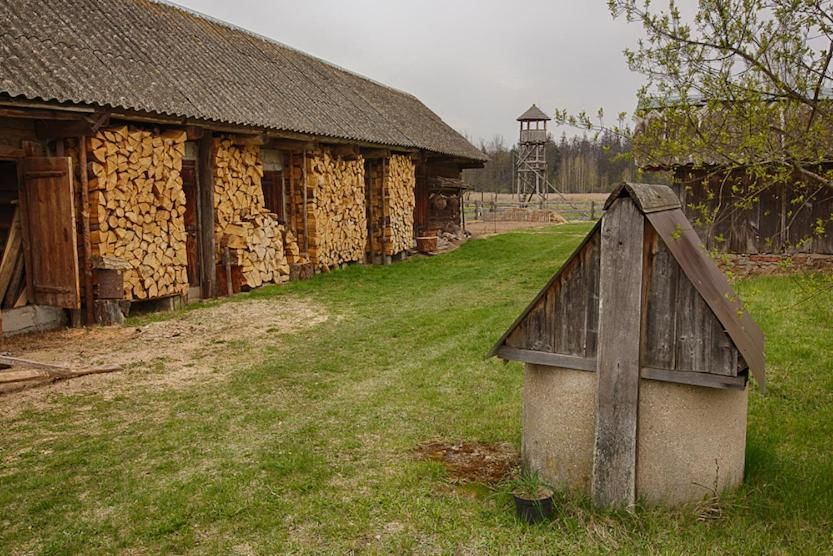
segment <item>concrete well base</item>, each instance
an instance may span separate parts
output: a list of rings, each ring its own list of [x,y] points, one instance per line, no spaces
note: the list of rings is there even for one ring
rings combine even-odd
[[[743,478],[748,390],[723,390],[647,380],[641,380],[637,442],[636,492],[639,499],[648,504],[675,505],[700,500],[711,493],[716,483],[718,492],[739,485]],[[590,495],[592,471],[595,419],[596,373],[527,364],[524,385],[523,461],[556,488]]]

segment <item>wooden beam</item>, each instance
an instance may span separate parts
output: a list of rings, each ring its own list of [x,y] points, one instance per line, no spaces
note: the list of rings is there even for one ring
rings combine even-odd
[[[74,120],[44,120],[35,122],[36,135],[40,140],[47,141],[95,134],[99,129],[109,123],[110,111],[102,109],[95,113],[87,115],[78,115],[78,119]]]
[[[214,195],[214,167],[215,149],[212,134],[206,134],[199,140],[199,149],[197,175],[199,236],[200,268],[202,296],[205,300],[216,296],[215,236],[214,232],[215,224]]]
[[[267,141],[265,148],[281,150],[298,153],[306,151],[315,151],[319,146],[319,144],[313,141],[308,141],[281,139],[276,139],[272,138]]]
[[[307,194],[308,187],[307,168],[307,160],[306,151],[303,152],[302,159],[302,187],[303,209],[304,248],[304,257],[308,256],[309,244],[308,213],[309,212]]]
[[[2,252],[2,259],[0,259],[0,300],[4,299],[11,283],[13,280],[18,269],[18,259],[22,257],[22,245],[21,212],[20,208],[15,208],[6,240]]]
[[[78,111],[63,111],[52,109],[44,109],[21,107],[13,107],[7,106],[5,107],[0,107],[0,117],[20,119],[57,120],[73,121],[78,119]],[[95,111],[91,109],[87,111],[91,113]]]
[[[360,148],[356,145],[336,145],[332,147],[333,155],[339,157],[349,160],[355,160],[360,154]]]
[[[92,252],[90,230],[89,188],[88,181],[87,150],[87,137],[83,135],[78,138],[81,194],[81,208],[80,213],[82,228],[82,241],[84,284],[84,297],[86,322],[88,326],[94,323],[93,275],[92,266]]]
[[[644,218],[630,198],[623,198],[613,205],[602,220],[601,239],[600,306],[597,366],[598,382],[591,494],[594,505],[603,508],[632,506],[636,499],[636,469],[639,375],[640,330],[642,306],[642,290]]]
[[[747,376],[735,376],[719,375],[705,372],[672,370],[644,367],[640,371],[641,378],[659,381],[722,389],[737,389],[744,390],[747,384]]]
[[[35,301],[34,292],[33,260],[29,235],[30,233],[29,224],[28,191],[25,185],[24,170],[22,161],[17,163],[18,183],[18,209],[20,216],[20,221],[22,236],[21,236],[24,255],[26,286],[26,293],[27,299],[31,302]]]
[[[205,129],[201,127],[193,126],[185,126],[186,136],[187,141],[193,141],[201,139],[205,133]]]
[[[514,348],[505,345],[496,350],[496,355],[504,360],[521,361],[532,364],[564,368],[566,369],[596,372],[597,363],[595,358],[588,358],[570,355],[561,354]]]
[[[229,138],[233,144],[243,146],[248,146],[252,145],[259,146],[266,144],[267,140],[266,136],[262,134],[254,134],[250,135],[240,134],[229,135]]]
[[[17,159],[22,158],[26,155],[22,148],[18,148],[7,145],[0,144],[0,159]]]
[[[391,157],[391,151],[387,149],[361,149],[361,153],[364,158],[369,160],[380,159],[385,159]]]

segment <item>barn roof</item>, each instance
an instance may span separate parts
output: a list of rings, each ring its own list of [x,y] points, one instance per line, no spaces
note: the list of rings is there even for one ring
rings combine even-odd
[[[761,388],[765,388],[763,347],[764,343],[763,333],[745,309],[726,278],[709,255],[698,236],[683,212],[679,201],[671,189],[663,185],[624,183],[611,193],[605,204],[606,211],[618,200],[624,197],[630,198],[645,217],[667,247],[683,272],[708,306],[738,350]],[[555,284],[559,283],[565,273],[577,268],[574,262],[580,258],[586,247],[601,230],[601,219],[568,259],[522,313],[505,332],[489,352],[489,356],[498,355],[508,339],[522,324]]]
[[[551,118],[546,115],[537,105],[533,104],[527,111],[517,118],[517,121],[531,121],[550,120]]]
[[[170,4],[149,0],[17,0],[0,3],[0,96],[124,109],[206,121],[366,142],[374,144],[414,148],[477,161],[487,160],[485,156],[415,97],[356,74],[272,40]]]

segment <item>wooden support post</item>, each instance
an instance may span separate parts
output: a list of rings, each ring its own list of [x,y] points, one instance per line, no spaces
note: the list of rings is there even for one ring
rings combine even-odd
[[[385,192],[386,162],[387,158],[382,158],[381,181],[381,206],[382,210],[381,215],[381,228],[380,241],[382,264],[388,264],[386,249],[386,239],[385,239],[387,227],[385,205],[386,197]]]
[[[284,222],[284,224],[288,224],[288,218],[286,200],[286,172],[281,171],[281,218]],[[287,229],[291,229],[288,225]]]
[[[374,228],[373,193],[373,161],[367,161],[366,172],[368,215],[368,223],[369,227],[368,231],[369,243],[369,264],[375,264],[374,237]]]
[[[29,237],[29,225],[28,192],[25,184],[23,164],[22,160],[16,161],[18,181],[18,209],[20,217],[20,227],[22,247],[24,255],[24,268],[26,296],[30,303],[34,303],[34,281],[32,269],[33,267],[33,259]]]
[[[308,215],[307,196],[307,190],[308,186],[307,181],[307,162],[306,151],[304,151],[303,156],[302,178],[303,180],[303,218],[304,240],[304,251],[305,257],[308,253],[309,245]]]
[[[204,299],[215,297],[216,293],[215,238],[214,230],[215,226],[214,193],[214,167],[215,149],[213,137],[210,133],[206,133],[199,141],[198,169],[197,173],[199,233],[200,269],[202,293]]]
[[[592,479],[592,501],[598,507],[629,507],[635,503],[638,401],[640,364],[639,360],[642,295],[644,218],[631,199],[621,199],[604,215],[601,231],[600,303],[597,368],[598,384],[596,403],[596,421]]]
[[[85,306],[86,324],[91,325],[95,322],[94,313],[92,258],[92,253],[90,229],[89,195],[88,178],[86,136],[82,135],[78,138],[81,194],[81,209],[80,213],[82,222],[82,241],[84,284],[85,293],[84,300]]]
[[[297,239],[298,231],[295,218],[296,210],[295,185],[294,172],[294,157],[292,151],[289,154],[289,194],[290,202],[289,207],[288,224],[289,228],[293,233]]]

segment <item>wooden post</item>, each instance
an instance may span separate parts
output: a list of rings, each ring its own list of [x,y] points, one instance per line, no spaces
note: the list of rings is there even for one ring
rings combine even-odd
[[[303,194],[303,218],[304,240],[304,253],[307,257],[309,246],[308,217],[307,194],[307,163],[306,150],[304,150],[303,155],[302,180],[303,180],[302,190]]]
[[[639,390],[639,363],[642,293],[644,218],[631,199],[620,199],[603,217],[601,232],[600,302],[597,368],[598,385],[596,401],[596,421],[592,479],[592,501],[597,507],[628,507],[635,503],[638,400]]]
[[[298,229],[297,229],[295,216],[296,212],[295,186],[294,171],[294,159],[293,152],[290,151],[289,156],[289,196],[290,200],[288,221],[289,229],[294,233],[297,242]]]
[[[381,206],[382,210],[381,215],[381,224],[380,245],[382,264],[387,264],[386,241],[385,235],[387,227],[386,222],[385,200],[386,202],[385,189],[386,165],[386,158],[382,157],[381,184]]]
[[[85,298],[86,325],[91,325],[95,322],[94,313],[92,258],[92,253],[90,229],[89,196],[86,137],[83,135],[78,138],[79,145],[79,156],[81,196],[82,243]]]
[[[373,219],[374,215],[373,210],[373,171],[372,173],[373,162],[368,160],[365,167],[366,172],[365,174],[367,190],[368,222],[368,234],[369,240],[368,244],[369,250],[369,264],[375,264],[374,239],[374,224]]]
[[[286,203],[286,172],[282,170],[281,175],[281,218],[285,224],[288,222],[288,217]]]
[[[34,304],[34,279],[32,270],[33,266],[33,259],[29,237],[29,226],[28,191],[25,183],[24,166],[22,159],[16,160],[18,183],[18,209],[20,216],[19,222],[21,235],[21,243],[24,255],[24,268],[26,296],[30,303]]]
[[[227,287],[226,292],[227,296],[232,296],[234,292],[233,289],[233,281],[231,263],[231,256],[229,247],[225,245],[224,250],[223,259],[226,282]]]
[[[198,216],[199,220],[199,246],[201,267],[200,272],[201,276],[202,296],[206,299],[214,297],[216,293],[215,238],[214,232],[215,224],[214,193],[214,164],[215,152],[214,139],[210,133],[206,133],[199,141],[199,155],[197,177],[197,182],[199,206]]]

